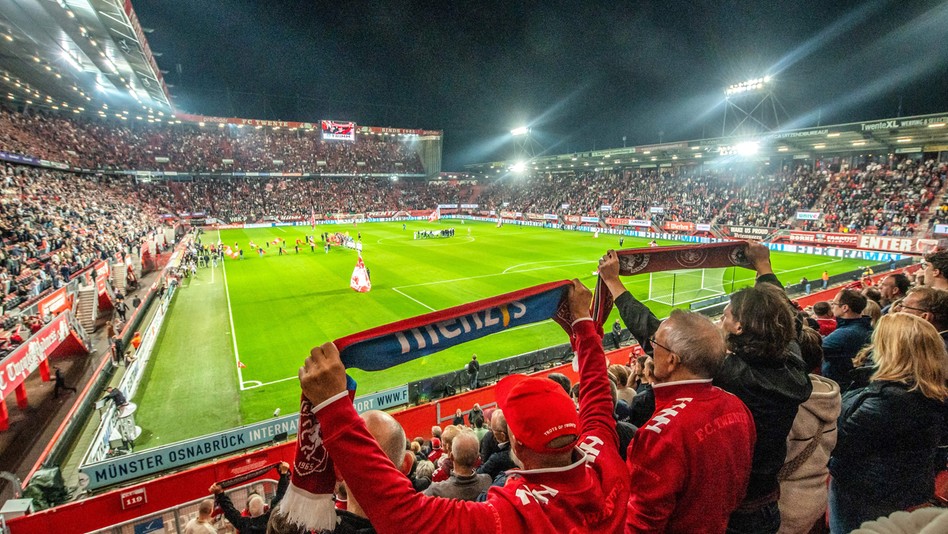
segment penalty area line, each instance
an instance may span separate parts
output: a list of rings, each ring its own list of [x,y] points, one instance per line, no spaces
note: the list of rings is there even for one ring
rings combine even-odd
[[[431,311],[436,311],[436,309],[412,297],[401,291],[397,288],[392,288],[392,290],[411,300],[420,305],[426,308]]]

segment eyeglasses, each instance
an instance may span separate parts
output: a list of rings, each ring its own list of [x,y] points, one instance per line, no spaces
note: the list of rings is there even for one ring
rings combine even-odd
[[[904,304],[900,304],[900,308],[902,309],[906,309],[915,310],[924,313],[928,313],[931,311],[928,309],[924,309],[906,305]]]
[[[648,339],[650,343],[654,346],[658,346],[671,353],[674,352],[667,346],[656,341],[654,335]]]

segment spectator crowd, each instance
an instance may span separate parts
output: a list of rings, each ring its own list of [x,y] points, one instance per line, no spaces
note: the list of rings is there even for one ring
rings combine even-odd
[[[168,119],[162,123],[108,121],[65,116],[39,111],[20,113],[0,107],[0,150],[49,160],[87,169],[211,172],[244,171],[278,171],[292,173],[379,173],[422,174],[424,170],[415,147],[403,138],[360,135],[353,141],[323,141],[319,130],[255,128],[217,125],[205,126]]]

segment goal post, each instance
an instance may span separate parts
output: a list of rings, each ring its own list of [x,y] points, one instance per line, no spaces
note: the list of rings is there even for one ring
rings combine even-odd
[[[733,280],[724,280],[733,276],[733,269],[715,268],[717,269],[701,269],[666,271],[649,273],[648,290],[648,300],[672,306],[709,298],[725,294],[726,285],[733,286]]]

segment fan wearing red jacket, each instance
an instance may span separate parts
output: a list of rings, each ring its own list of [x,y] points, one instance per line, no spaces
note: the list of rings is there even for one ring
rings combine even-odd
[[[711,321],[697,313],[674,310],[658,329],[650,341],[653,348],[655,410],[651,419],[639,428],[630,445],[627,454],[632,491],[628,504],[626,532],[682,532],[725,533],[731,514],[743,500],[748,485],[756,436],[755,425],[750,411],[738,397],[712,385],[712,378],[725,358],[726,346],[722,335]]]
[[[323,442],[351,494],[355,496],[378,533],[416,532],[420,525],[438,524],[442,533],[612,533],[622,531],[629,494],[629,477],[618,451],[618,442],[600,332],[589,316],[591,292],[576,279],[568,297],[573,319],[573,346],[579,357],[581,383],[579,414],[561,386],[546,378],[511,375],[497,384],[497,401],[507,420],[512,454],[523,468],[510,470],[506,486],[490,488],[486,502],[469,502],[425,496],[414,491],[409,480],[393,466],[370,435],[347,396],[345,370],[334,345],[328,343],[314,349],[299,372],[303,392],[315,406],[323,433]]]

